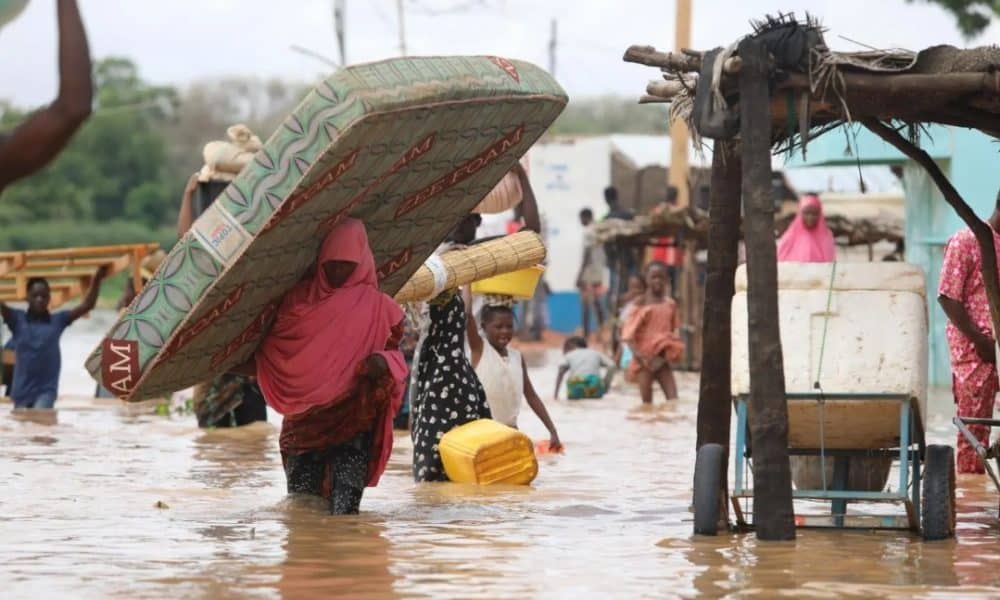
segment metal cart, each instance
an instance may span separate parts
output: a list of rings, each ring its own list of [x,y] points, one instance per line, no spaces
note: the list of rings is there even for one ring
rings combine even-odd
[[[818,489],[794,489],[794,500],[829,501],[829,514],[796,514],[796,525],[803,527],[902,529],[921,533],[926,540],[953,537],[955,528],[955,481],[953,449],[949,446],[927,446],[917,399],[908,395],[887,393],[843,394],[796,393],[787,395],[789,424],[789,456],[820,456],[823,485]],[[734,397],[737,420],[735,447],[735,484],[730,498],[738,527],[753,527],[751,474],[753,457],[749,428],[748,394]],[[713,533],[720,509],[718,498],[723,452],[707,443],[698,452],[695,480],[695,515],[696,533]],[[898,479],[877,491],[848,489],[851,457],[891,457],[898,465]],[[906,514],[890,515],[847,514],[847,504],[872,502],[902,504]],[[833,462],[833,478],[826,482],[826,461]]]
[[[952,421],[975,450],[979,459],[983,464],[987,473],[1000,493],[1000,480],[997,475],[1000,471],[1000,438],[989,447],[984,447],[968,428],[967,425],[984,425],[992,427],[1000,427],[1000,420],[994,419],[963,417],[955,416]],[[993,459],[996,465],[996,471],[990,464],[989,459]],[[1000,503],[998,503],[998,516],[1000,516]]]

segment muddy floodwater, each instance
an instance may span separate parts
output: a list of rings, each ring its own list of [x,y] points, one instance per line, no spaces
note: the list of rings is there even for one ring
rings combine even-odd
[[[996,514],[998,498],[984,477],[959,477],[957,540],[929,543],[904,532],[800,530],[796,542],[759,544],[751,534],[693,538],[690,511],[697,379],[689,374],[681,379],[681,401],[644,410],[627,388],[602,401],[549,403],[567,450],[564,456],[542,456],[539,477],[530,488],[480,488],[450,484],[413,484],[409,469],[411,449],[408,436],[398,436],[391,463],[379,487],[367,491],[358,517],[328,517],[321,502],[286,497],[277,446],[277,420],[236,431],[199,431],[192,416],[162,417],[147,408],[85,398],[94,386],[79,365],[111,317],[100,315],[74,327],[64,340],[63,397],[55,412],[21,416],[0,405],[0,593],[3,597],[252,598],[343,597],[347,598],[710,597],[932,598],[1000,596],[1000,531]],[[929,421],[931,442],[953,441],[950,399],[936,393]],[[537,388],[551,394],[556,354],[535,353],[532,374]],[[535,439],[545,431],[526,407],[521,419],[523,429]]]

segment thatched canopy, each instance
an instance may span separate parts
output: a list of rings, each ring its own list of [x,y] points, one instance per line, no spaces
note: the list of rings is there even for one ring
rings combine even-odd
[[[841,123],[868,119],[912,125],[933,122],[977,129],[995,138],[1000,138],[1000,49],[995,45],[964,50],[942,45],[915,52],[897,49],[851,53],[833,52],[825,45],[822,28],[810,18],[805,23],[785,15],[756,23],[751,36],[763,41],[770,52],[775,72],[771,90],[774,143],[780,147],[799,144]],[[735,44],[709,51],[660,52],[649,46],[632,46],[625,54],[624,60],[661,68],[663,79],[651,82],[640,102],[671,102],[671,118],[685,118],[694,134],[717,139],[733,136],[738,128],[738,93],[736,81],[743,64]]]
[[[657,238],[677,237],[695,244],[700,249],[706,248],[709,229],[709,218],[707,213],[694,209],[674,208],[652,215],[641,215],[630,221],[611,219],[595,224],[594,228],[595,236],[599,242],[616,241],[622,243],[641,246],[657,245]],[[825,217],[827,224],[840,246],[869,245],[884,241],[895,244],[904,240],[904,224],[901,216],[885,211],[879,211],[874,214],[853,216],[828,212]],[[794,219],[794,212],[780,215],[775,222],[775,235],[780,236]]]

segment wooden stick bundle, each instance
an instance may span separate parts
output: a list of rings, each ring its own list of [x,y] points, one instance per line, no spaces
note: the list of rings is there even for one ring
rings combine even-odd
[[[446,290],[451,289],[500,274],[508,273],[536,265],[545,259],[546,251],[540,236],[534,232],[524,231],[462,249],[444,253],[422,265],[396,294],[394,298],[400,303],[429,300]]]

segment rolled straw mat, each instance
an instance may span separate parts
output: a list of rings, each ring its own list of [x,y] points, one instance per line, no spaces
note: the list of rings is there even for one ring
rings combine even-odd
[[[319,84],[287,118],[250,162],[177,243],[144,289],[86,362],[87,368],[105,387],[126,400],[140,400],[192,386],[247,361],[268,331],[283,296],[315,260],[322,239],[347,215],[365,221],[383,290],[393,296],[463,217],[484,197],[562,111],[567,100],[563,89],[544,71],[527,63],[496,57],[437,57],[396,59],[344,68]]]
[[[419,268],[394,297],[400,303],[432,299],[443,291],[501,274],[508,273],[539,264],[545,259],[546,251],[540,236],[534,232],[524,231],[458,250],[454,250],[432,258]]]

